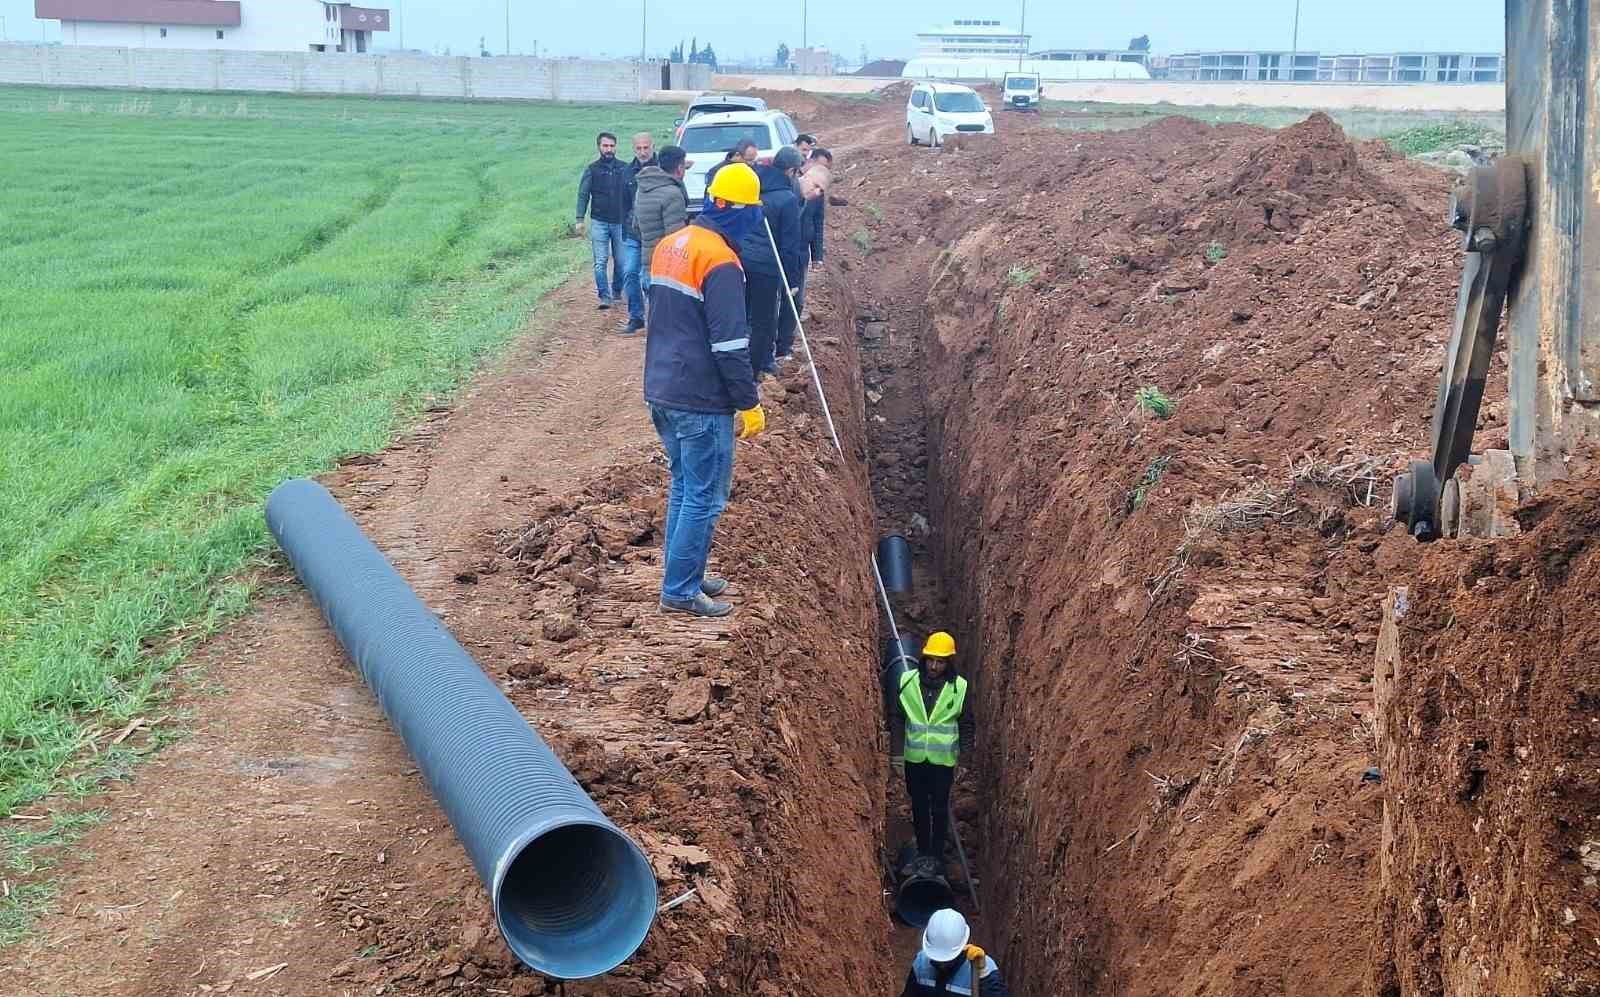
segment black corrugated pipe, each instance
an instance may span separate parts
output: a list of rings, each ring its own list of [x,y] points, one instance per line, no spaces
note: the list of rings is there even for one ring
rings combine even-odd
[[[897,890],[895,900],[895,914],[904,923],[913,927],[925,927],[935,911],[955,906],[953,892],[947,880],[943,876],[914,874],[903,879]]]
[[[910,592],[913,586],[912,556],[909,544],[903,536],[891,535],[881,539],[877,546],[877,563],[882,576],[884,587],[888,592],[901,593]]]
[[[580,979],[605,973],[629,958],[645,938],[657,910],[657,888],[651,868],[640,848],[602,813],[531,726],[405,582],[327,490],[315,482],[298,478],[281,484],[267,500],[266,522],[408,749],[491,894],[499,927],[511,951],[532,969],[560,979]]]

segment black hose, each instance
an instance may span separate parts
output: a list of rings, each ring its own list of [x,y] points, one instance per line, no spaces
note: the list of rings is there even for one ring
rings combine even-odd
[[[266,522],[409,751],[492,896],[499,927],[511,951],[528,966],[553,978],[578,979],[606,973],[630,957],[644,939],[656,914],[657,886],[647,858],[632,840],[607,819],[525,719],[416,595],[327,490],[315,482],[298,478],[281,484],[268,498]]]

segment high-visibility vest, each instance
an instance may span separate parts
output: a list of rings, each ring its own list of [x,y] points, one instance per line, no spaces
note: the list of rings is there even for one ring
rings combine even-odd
[[[958,997],[981,994],[982,981],[998,970],[992,958],[985,955],[976,960],[965,958],[956,972],[945,984],[945,993]],[[937,993],[938,984],[935,967],[925,954],[920,952],[914,957],[912,969],[920,990],[930,994]]]
[[[966,696],[967,681],[958,675],[945,683],[937,699],[931,717],[926,711],[920,687],[920,672],[913,670],[902,674],[900,685],[900,701],[906,720],[905,762],[910,763],[928,763],[952,767],[956,765],[959,749],[959,720]]]

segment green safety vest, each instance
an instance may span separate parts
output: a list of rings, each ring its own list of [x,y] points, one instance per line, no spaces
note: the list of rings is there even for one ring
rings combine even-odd
[[[905,762],[910,763],[928,763],[952,767],[956,766],[959,750],[959,718],[964,705],[967,688],[967,680],[958,676],[946,682],[935,703],[931,718],[926,712],[920,687],[920,673],[914,669],[901,674],[900,701],[906,719]]]

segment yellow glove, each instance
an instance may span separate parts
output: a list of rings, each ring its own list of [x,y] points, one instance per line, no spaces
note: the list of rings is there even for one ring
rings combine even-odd
[[[737,412],[738,421],[736,437],[741,440],[751,437],[763,431],[765,426],[765,414],[763,409],[759,404],[749,409]]]
[[[968,961],[972,963],[977,974],[981,977],[986,976],[988,971],[985,962],[986,954],[980,946],[970,944],[966,947],[965,954]]]

